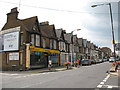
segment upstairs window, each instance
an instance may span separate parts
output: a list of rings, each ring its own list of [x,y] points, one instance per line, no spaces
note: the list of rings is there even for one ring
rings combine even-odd
[[[40,46],[40,35],[36,35],[36,46]]]
[[[56,40],[54,40],[54,49],[56,49]]]
[[[46,46],[46,40],[47,39],[43,38],[43,48],[47,47]]]
[[[52,49],[53,45],[52,43],[52,39],[50,39],[50,49]]]
[[[34,46],[34,34],[31,34],[31,38],[32,46]]]

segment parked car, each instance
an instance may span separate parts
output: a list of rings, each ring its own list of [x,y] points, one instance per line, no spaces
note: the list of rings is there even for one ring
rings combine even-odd
[[[81,65],[91,65],[91,60],[89,59],[82,59],[81,63],[83,64]]]
[[[99,59],[93,59],[97,62],[95,63],[99,63]]]
[[[102,63],[103,62],[102,59],[99,59],[99,63]]]
[[[103,62],[106,62],[107,60],[108,59],[103,59]]]
[[[109,62],[113,62],[114,61],[114,57],[110,57]]]
[[[96,61],[93,59],[89,61],[91,61],[91,64],[96,64]]]

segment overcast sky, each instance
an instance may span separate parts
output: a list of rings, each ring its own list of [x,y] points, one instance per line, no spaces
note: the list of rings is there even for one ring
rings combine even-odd
[[[110,1],[112,5],[113,18],[115,34],[115,39],[117,42],[118,20],[118,3],[116,3],[120,0],[0,0],[0,30],[6,22],[7,15],[6,17],[6,15],[9,11],[10,13],[11,8],[18,7],[19,13],[18,19],[23,19],[28,18],[34,16],[38,16],[39,22],[49,21],[50,24],[55,24],[55,28],[57,29],[62,28],[68,32],[68,33],[72,31],[72,30],[81,29],[80,31],[76,32],[73,33],[77,35],[80,39],[81,37],[88,40],[92,42],[99,47],[106,46],[112,49],[112,38],[111,27],[109,10],[109,6],[107,5],[91,8],[91,5],[95,4],[108,3],[108,1]]]

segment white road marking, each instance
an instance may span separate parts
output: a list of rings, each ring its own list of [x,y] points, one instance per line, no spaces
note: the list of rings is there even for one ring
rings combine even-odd
[[[106,82],[108,80],[103,80],[103,82]]]
[[[103,85],[104,87],[104,84],[108,79],[110,76],[110,74],[108,74],[105,79],[101,82],[100,83],[97,87],[98,88],[102,88]],[[110,86],[109,88],[111,88]]]
[[[98,85],[97,88],[101,88],[102,86],[103,85]]]
[[[108,86],[108,88],[112,88],[112,86]]]
[[[120,87],[120,86],[116,86],[108,85],[103,85],[106,86],[109,88],[112,88],[110,87],[114,88],[113,87],[118,88]]]
[[[103,82],[99,83],[102,85],[105,83]]]

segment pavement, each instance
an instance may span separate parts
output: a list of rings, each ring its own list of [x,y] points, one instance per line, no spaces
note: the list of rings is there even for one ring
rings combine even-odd
[[[38,73],[51,72],[55,72],[62,71],[73,69],[80,68],[81,66],[76,67],[70,66],[69,69],[66,68],[68,67],[64,66],[61,66],[57,67],[53,67],[49,70],[48,68],[37,69],[31,70],[33,69],[26,71],[2,71],[2,73],[7,73],[5,72],[10,73]]]
[[[119,66],[117,71],[115,71],[115,67],[112,67],[109,72],[110,75],[120,76],[120,74],[117,73],[120,72],[120,68]]]

